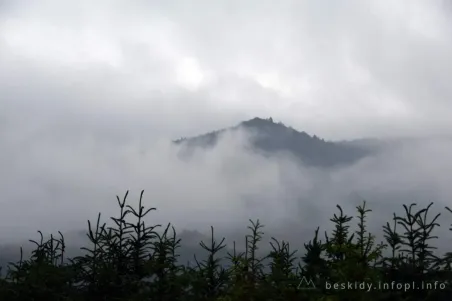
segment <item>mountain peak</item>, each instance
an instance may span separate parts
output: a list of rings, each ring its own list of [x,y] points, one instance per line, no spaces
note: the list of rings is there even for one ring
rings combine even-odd
[[[271,117],[265,119],[256,117],[249,120],[241,122],[236,126],[219,130],[202,135],[190,138],[185,138],[174,142],[177,144],[182,144],[189,148],[202,147],[200,148],[214,147],[222,135],[227,132],[232,132],[238,130],[246,130],[253,134],[250,142],[253,149],[267,155],[271,155],[282,152],[290,154],[304,163],[308,165],[326,167],[341,164],[349,164],[367,155],[367,151],[357,146],[344,145],[340,143],[328,142],[315,136],[311,136],[304,132],[300,132],[279,122],[275,123]]]
[[[288,127],[281,122],[275,122],[272,117],[266,118],[254,117],[254,118],[244,121],[243,121],[238,125],[247,126],[279,126]]]
[[[255,117],[251,119],[246,121],[241,122],[241,124],[245,125],[254,124],[272,124],[274,123],[272,117],[265,119],[259,117]]]
[[[263,133],[266,132],[267,134],[280,135],[293,135],[306,138],[311,138],[318,139],[316,135],[312,136],[303,131],[298,131],[289,126],[287,126],[281,122],[276,122],[270,117],[265,119],[257,117],[246,121],[241,122],[237,127],[241,128],[257,130]]]

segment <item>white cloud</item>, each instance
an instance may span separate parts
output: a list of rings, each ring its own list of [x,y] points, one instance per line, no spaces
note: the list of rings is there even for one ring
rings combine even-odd
[[[441,1],[365,1],[341,1],[334,5],[306,0],[302,1],[262,2],[223,2],[195,1],[189,5],[180,1],[123,2],[117,1],[80,1],[76,3],[63,1],[18,1],[9,5],[2,14],[0,36],[3,41],[3,53],[14,53],[15,58],[27,64],[40,61],[42,65],[35,75],[57,66],[65,66],[57,71],[59,80],[64,80],[65,74],[74,70],[83,70],[90,75],[95,67],[109,68],[109,73],[103,83],[122,75],[120,83],[113,81],[108,85],[125,91],[145,94],[151,89],[168,92],[179,87],[189,93],[207,92],[210,102],[221,111],[231,112],[231,120],[238,121],[244,110],[250,115],[264,114],[288,121],[299,127],[328,138],[379,135],[428,134],[431,130],[446,132],[445,125],[450,125],[448,100],[452,94],[446,79],[450,77],[452,45],[450,30],[450,12]],[[232,77],[243,83],[227,83]],[[325,116],[329,121],[317,120],[319,115]],[[259,86],[251,88],[249,82],[256,82]],[[274,99],[267,104],[265,98]],[[217,122],[216,127],[225,125]]]
[[[176,77],[179,84],[186,88],[190,90],[195,90],[202,84],[205,79],[205,75],[203,71],[199,65],[196,59],[188,57],[189,58],[183,58],[181,62],[178,64],[176,72],[177,72]]]
[[[107,207],[107,200],[129,188],[136,194],[141,189],[147,189],[146,196],[168,212],[166,216],[188,222],[198,218],[203,210],[216,216],[202,223],[242,220],[248,212],[241,201],[244,195],[266,196],[260,212],[266,218],[270,212],[282,218],[287,212],[296,212],[285,191],[289,185],[293,195],[308,192],[319,200],[313,212],[322,211],[336,195],[344,200],[361,187],[365,195],[374,189],[373,184],[391,186],[391,180],[406,179],[398,187],[402,190],[417,182],[429,192],[434,186],[441,201],[451,195],[445,180],[449,167],[446,160],[432,161],[444,153],[423,149],[405,161],[393,154],[329,175],[293,166],[285,158],[272,161],[227,149],[208,155],[195,165],[178,162],[160,142],[226,127],[255,116],[270,117],[326,139],[337,139],[370,136],[429,135],[448,134],[452,125],[452,87],[449,83],[452,70],[451,10],[441,1],[319,1],[315,0],[271,1],[55,1],[38,1],[11,1],[0,7],[0,143],[2,147],[0,191],[4,193],[2,204],[10,212],[1,223],[3,234],[14,230],[7,225],[26,213],[27,229],[64,223],[68,226]],[[291,182],[288,174],[302,184],[302,188]],[[287,209],[274,201],[287,200]],[[319,191],[320,184],[330,187]]]

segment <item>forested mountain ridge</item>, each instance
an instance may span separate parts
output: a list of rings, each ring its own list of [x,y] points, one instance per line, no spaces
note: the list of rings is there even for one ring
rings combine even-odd
[[[214,147],[225,134],[243,130],[251,134],[251,139],[250,143],[253,149],[266,155],[272,155],[278,153],[288,153],[299,159],[306,165],[320,167],[329,167],[350,164],[372,153],[371,149],[358,145],[328,141],[320,138],[315,135],[311,136],[305,132],[301,132],[287,126],[280,122],[276,123],[271,119],[255,118],[244,121],[233,127],[223,129],[194,137],[179,139],[173,142],[189,149]]]

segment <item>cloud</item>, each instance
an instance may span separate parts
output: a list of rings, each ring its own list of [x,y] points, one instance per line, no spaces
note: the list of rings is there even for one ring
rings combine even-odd
[[[1,236],[5,241],[30,237],[35,229],[42,229],[45,233],[85,229],[87,219],[95,220],[98,212],[102,212],[104,221],[117,214],[116,195],[123,196],[126,190],[130,190],[129,203],[136,207],[140,191],[144,189],[144,204],[149,207],[157,207],[157,212],[151,214],[148,222],[159,224],[173,223],[178,230],[193,229],[206,233],[212,224],[219,234],[234,239],[245,231],[249,219],[260,219],[269,235],[294,241],[296,246],[310,238],[316,226],[328,231],[332,226],[329,220],[335,210],[335,205],[340,204],[349,215],[356,215],[355,207],[365,199],[374,212],[370,216],[370,229],[379,234],[383,224],[391,219],[393,212],[401,213],[402,205],[415,202],[422,206],[435,201],[434,213],[443,211],[444,206],[449,205],[452,194],[447,178],[452,168],[449,152],[452,143],[442,140],[407,142],[393,148],[388,148],[374,156],[366,158],[350,166],[327,170],[305,167],[284,154],[266,158],[248,149],[249,133],[239,132],[224,136],[215,148],[195,151],[189,158],[183,156],[180,149],[162,139],[145,145],[138,139],[122,144],[101,140],[103,135],[68,139],[63,143],[55,135],[21,148],[17,146],[6,151],[0,162],[8,172],[3,172],[1,182],[3,215],[1,221]],[[442,217],[443,232],[446,236],[448,219]]]
[[[14,85],[24,88],[39,77],[48,82],[40,84],[42,90],[57,82],[73,87],[78,89],[74,102],[83,99],[105,106],[113,94],[118,96],[116,101],[126,106],[134,105],[138,110],[160,110],[167,103],[149,91],[159,91],[175,103],[173,110],[192,108],[199,114],[184,112],[191,123],[196,119],[206,131],[209,124],[216,128],[241,120],[242,116],[270,115],[327,138],[367,136],[428,134],[432,132],[445,133],[450,125],[449,111],[452,92],[447,83],[451,68],[450,8],[442,1],[401,1],[342,1],[334,3],[307,1],[258,2],[226,1],[222,2],[196,1],[188,5],[182,1],[137,1],[128,4],[118,1],[81,1],[75,2],[55,1],[21,1],[9,2],[1,11],[0,37],[3,69],[3,77],[14,75]],[[173,121],[169,127],[182,133],[186,126]],[[88,83],[97,90],[81,90],[79,84]],[[199,112],[208,102],[204,112]]]
[[[34,229],[74,228],[101,211],[108,213],[115,205],[114,196],[131,189],[131,198],[137,199],[140,190],[145,188],[145,201],[159,209],[156,219],[171,220],[183,227],[205,227],[211,224],[243,226],[248,217],[259,217],[275,229],[302,220],[311,225],[322,224],[337,202],[355,206],[351,199],[368,198],[378,210],[392,212],[392,205],[381,209],[378,205],[412,193],[446,203],[451,194],[447,184],[449,144],[417,145],[413,148],[392,150],[346,168],[325,173],[296,165],[288,158],[267,159],[242,151],[243,137],[230,137],[213,152],[201,153],[191,162],[180,161],[167,142],[180,137],[194,135],[232,125],[255,116],[270,117],[323,138],[338,139],[372,136],[429,136],[447,134],[451,125],[450,116],[452,91],[450,87],[452,42],[450,8],[440,1],[369,1],[245,1],[196,1],[189,4],[183,1],[39,1],[0,2],[0,144],[2,148],[0,171],[2,202],[1,235],[5,237],[27,236]]]

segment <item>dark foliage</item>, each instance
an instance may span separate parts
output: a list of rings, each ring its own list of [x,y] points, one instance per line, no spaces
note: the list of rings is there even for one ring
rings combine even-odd
[[[144,220],[155,208],[145,208],[142,203],[143,192],[137,209],[126,204],[127,193],[122,200],[118,197],[119,215],[111,218],[113,226],[102,223],[100,213],[95,225],[88,221],[88,237],[91,245],[82,248],[84,255],[73,258],[65,258],[65,243],[63,235],[45,240],[41,232],[39,241],[30,241],[37,246],[30,257],[9,265],[5,276],[0,281],[0,300],[172,300],[214,300],[218,301],[269,300],[450,300],[451,254],[440,257],[434,254],[431,241],[438,238],[433,234],[440,213],[430,218],[428,214],[432,206],[416,210],[416,203],[404,207],[405,211],[403,216],[394,215],[393,221],[383,226],[384,242],[376,243],[375,236],[367,231],[366,219],[371,210],[366,207],[366,202],[357,207],[357,229],[352,231],[353,217],[346,214],[338,204],[338,211],[330,221],[335,225],[331,234],[326,233],[323,241],[319,236],[319,228],[315,231],[313,239],[306,243],[303,255],[291,249],[289,242],[272,239],[270,244],[271,250],[267,256],[259,256],[257,251],[261,242],[264,226],[258,221],[250,220],[249,233],[245,238],[246,248],[242,253],[236,250],[235,241],[231,252],[224,258],[220,254],[226,250],[225,239],[217,240],[212,226],[210,242],[199,242],[206,254],[204,261],[194,257],[194,266],[180,264],[177,259],[180,242],[172,225],[146,225]]]

